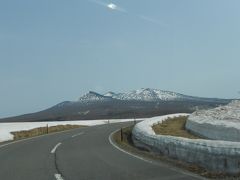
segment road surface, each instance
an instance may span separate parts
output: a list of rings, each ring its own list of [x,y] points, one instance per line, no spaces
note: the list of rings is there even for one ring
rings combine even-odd
[[[201,179],[196,176],[189,174],[161,164],[151,163],[147,162],[125,153],[119,150],[109,142],[109,135],[114,131],[124,126],[128,125],[128,123],[118,123],[77,129],[30,139],[10,144],[0,144],[0,179],[3,180],[166,180],[184,180]]]

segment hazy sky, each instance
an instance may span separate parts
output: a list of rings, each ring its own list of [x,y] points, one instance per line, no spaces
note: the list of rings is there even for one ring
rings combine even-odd
[[[0,117],[15,115],[41,110],[65,100],[75,100],[90,89],[101,93],[108,91],[123,92],[144,87],[155,88],[179,92],[184,94],[209,97],[230,98],[239,98],[240,85],[239,81],[240,77],[240,0],[234,0],[119,0],[109,1],[87,0],[0,0]]]

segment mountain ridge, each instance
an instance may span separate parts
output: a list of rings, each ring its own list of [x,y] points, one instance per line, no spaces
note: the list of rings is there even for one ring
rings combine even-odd
[[[229,103],[232,99],[205,98],[199,97],[189,96],[174,92],[161,90],[157,89],[143,88],[141,89],[135,90],[124,93],[117,93],[110,91],[104,94],[102,94],[92,91],[90,91],[82,96],[76,101],[64,101],[42,111],[22,115],[18,116],[0,119],[0,122],[12,122],[47,121],[81,120],[100,119],[112,119],[131,118],[136,117],[140,118],[156,116],[174,113],[191,113],[198,109],[205,109],[212,108]]]
[[[128,100],[147,101],[159,101],[188,100],[207,100],[214,99],[216,100],[220,98],[207,98],[194,96],[190,96],[179,93],[178,93],[171,91],[157,89],[145,88],[140,88],[142,89],[134,90],[124,93],[117,93],[110,91],[104,94],[102,94],[92,91],[90,91],[79,98],[78,101],[90,101],[105,100],[109,100],[110,98],[118,100]]]

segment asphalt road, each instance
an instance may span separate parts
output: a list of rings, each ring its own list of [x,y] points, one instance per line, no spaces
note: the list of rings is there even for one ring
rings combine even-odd
[[[169,167],[160,163],[153,163],[147,162],[120,151],[109,142],[109,135],[115,130],[127,125],[127,123],[122,123],[118,124],[113,124],[76,129],[70,131],[47,135],[10,144],[4,144],[0,145],[0,180],[83,180],[166,180],[181,180],[179,179],[185,180],[200,179],[192,175]]]

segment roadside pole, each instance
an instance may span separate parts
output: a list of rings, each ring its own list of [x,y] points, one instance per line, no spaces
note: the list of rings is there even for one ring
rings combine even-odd
[[[136,115],[134,111],[134,125],[136,125]]]
[[[121,127],[121,135],[120,133],[121,139],[121,143],[123,140],[123,131]]]

